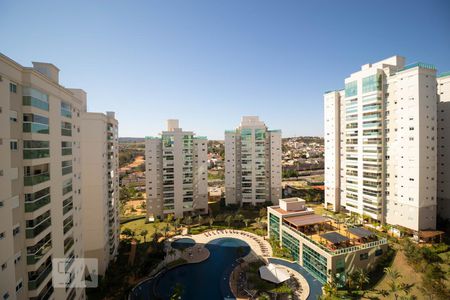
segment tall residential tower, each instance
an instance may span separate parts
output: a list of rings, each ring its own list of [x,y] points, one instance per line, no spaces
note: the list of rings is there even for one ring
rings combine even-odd
[[[282,146],[281,145],[281,130],[269,130],[263,122],[256,116],[244,116],[239,127],[235,130],[225,131],[225,190],[226,204],[249,205],[253,205],[269,201],[276,205],[282,194],[281,183],[282,174],[281,169]]]
[[[172,213],[176,218],[189,215],[204,214],[208,212],[207,171],[207,137],[196,137],[194,133],[190,131],[183,131],[178,124],[178,120],[167,120],[167,131],[163,131],[160,137],[147,137],[145,144],[146,183],[147,199],[147,218],[162,218]]]
[[[0,298],[5,299],[81,299],[85,297],[84,289],[74,287],[74,282],[69,282],[67,288],[53,288],[52,270],[58,266],[52,264],[52,258],[65,259],[65,270],[72,278],[85,270],[81,265],[73,264],[74,258],[84,257],[82,234],[82,210],[80,134],[82,108],[85,104],[85,99],[78,93],[59,85],[59,69],[50,63],[33,63],[33,67],[24,67],[0,54],[0,266]]]
[[[437,188],[438,210],[438,215],[443,218],[450,219],[450,72],[446,72],[438,76],[437,80],[438,94],[438,111],[437,115],[438,123],[437,127],[438,137],[437,135],[438,143],[438,155],[437,168],[438,176]]]
[[[325,205],[336,211],[342,209],[372,218],[392,225],[396,225],[416,231],[434,229],[436,225],[437,145],[437,108],[436,71],[433,65],[421,63],[405,65],[403,57],[395,56],[379,62],[362,66],[361,70],[350,75],[345,81],[345,90],[328,92],[324,94],[325,110]]]
[[[98,273],[103,276],[110,261],[116,257],[119,243],[119,221],[118,208],[119,194],[118,189],[119,185],[118,166],[118,122],[115,118],[114,112],[100,113],[84,112],[80,115],[82,120],[81,126],[82,138],[81,150],[82,156],[82,177],[83,199],[88,200],[83,202],[83,234],[85,257],[98,259],[99,268]]]

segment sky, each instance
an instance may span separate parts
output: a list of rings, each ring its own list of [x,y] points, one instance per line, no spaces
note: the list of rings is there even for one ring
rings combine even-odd
[[[180,118],[180,127],[211,139],[224,139],[224,130],[237,128],[243,115],[258,115],[270,129],[281,129],[284,137],[312,135],[323,136],[323,95],[325,91],[343,88],[345,77],[360,69],[361,65],[396,55],[404,55],[409,63],[420,61],[434,64],[440,72],[450,71],[450,0],[413,1],[399,0],[356,1],[244,0],[225,0],[95,1],[19,1],[0,0],[0,52],[25,66],[31,66],[32,61],[51,62],[60,69],[60,83],[66,87],[83,88],[88,94],[88,111],[115,111],[119,122],[119,137],[141,137],[157,134],[165,129],[165,120],[173,118]]]

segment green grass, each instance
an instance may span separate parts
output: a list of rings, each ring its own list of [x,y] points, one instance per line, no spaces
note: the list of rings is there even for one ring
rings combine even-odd
[[[132,221],[125,224],[121,225],[121,232],[124,228],[128,228],[132,230],[136,233],[135,239],[141,243],[144,242],[144,239],[140,234],[143,229],[147,230],[148,232],[145,238],[147,242],[148,241],[152,238],[153,235],[155,230],[154,223],[145,223],[146,219],[141,219],[133,221]],[[159,233],[162,233],[163,228],[165,227],[167,223],[165,222],[159,222],[158,225],[159,229]],[[172,230],[173,230],[173,226],[169,225],[171,229]]]

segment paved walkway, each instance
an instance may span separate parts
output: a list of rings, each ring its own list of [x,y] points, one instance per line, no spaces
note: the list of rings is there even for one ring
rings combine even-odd
[[[251,261],[260,258],[264,259],[272,256],[272,249],[269,242],[263,238],[255,234],[245,231],[230,229],[224,230],[213,230],[205,232],[201,234],[195,235],[186,235],[182,237],[189,237],[193,239],[198,243],[205,244],[213,240],[221,238],[234,238],[239,239],[245,242],[250,246],[251,250],[249,254],[243,259],[247,261]]]

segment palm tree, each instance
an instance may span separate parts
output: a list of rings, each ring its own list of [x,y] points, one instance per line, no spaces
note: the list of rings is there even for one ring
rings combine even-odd
[[[144,229],[142,231],[141,229],[140,236],[142,236],[144,240],[144,244],[146,241],[146,237],[148,233],[148,230]]]
[[[400,273],[396,270],[390,267],[386,267],[385,266],[384,271],[386,275],[389,279],[390,280],[388,284],[389,288],[390,288],[389,292],[394,294],[395,299],[397,300],[399,296],[398,293],[401,289],[402,285],[399,283],[399,279],[402,277]]]
[[[177,218],[174,223],[174,226],[177,231],[180,226],[181,222],[181,218]]]
[[[212,216],[208,218],[210,219],[208,220],[209,222],[209,227],[213,227],[212,226],[215,220]]]
[[[367,271],[363,269],[357,269],[356,272],[356,280],[357,286],[359,290],[363,290],[365,284],[369,283],[369,279]]]
[[[198,217],[198,224],[201,225],[203,224],[203,218],[200,214]]]
[[[250,219],[244,219],[243,221],[245,225],[245,227],[249,227],[248,226],[251,221]]]
[[[324,294],[325,298],[332,297],[330,296],[336,295],[337,291],[337,286],[335,282],[331,281],[324,284],[323,289]]]
[[[131,239],[135,236],[135,232],[132,230],[128,228],[124,228],[121,233],[122,235],[126,236],[127,239]]]
[[[232,215],[228,215],[225,219],[226,224],[227,222],[228,227],[230,227],[233,220],[233,216]]]
[[[166,225],[163,229],[165,239],[166,237],[167,239],[167,235],[170,230],[170,228],[169,223],[166,223]]]
[[[189,234],[190,229],[190,225],[192,225],[193,221],[191,216],[188,216],[184,221],[187,226],[187,230]]]
[[[240,214],[237,214],[234,218],[234,219],[236,222],[240,222],[243,221],[244,217],[243,215],[239,213]]]

